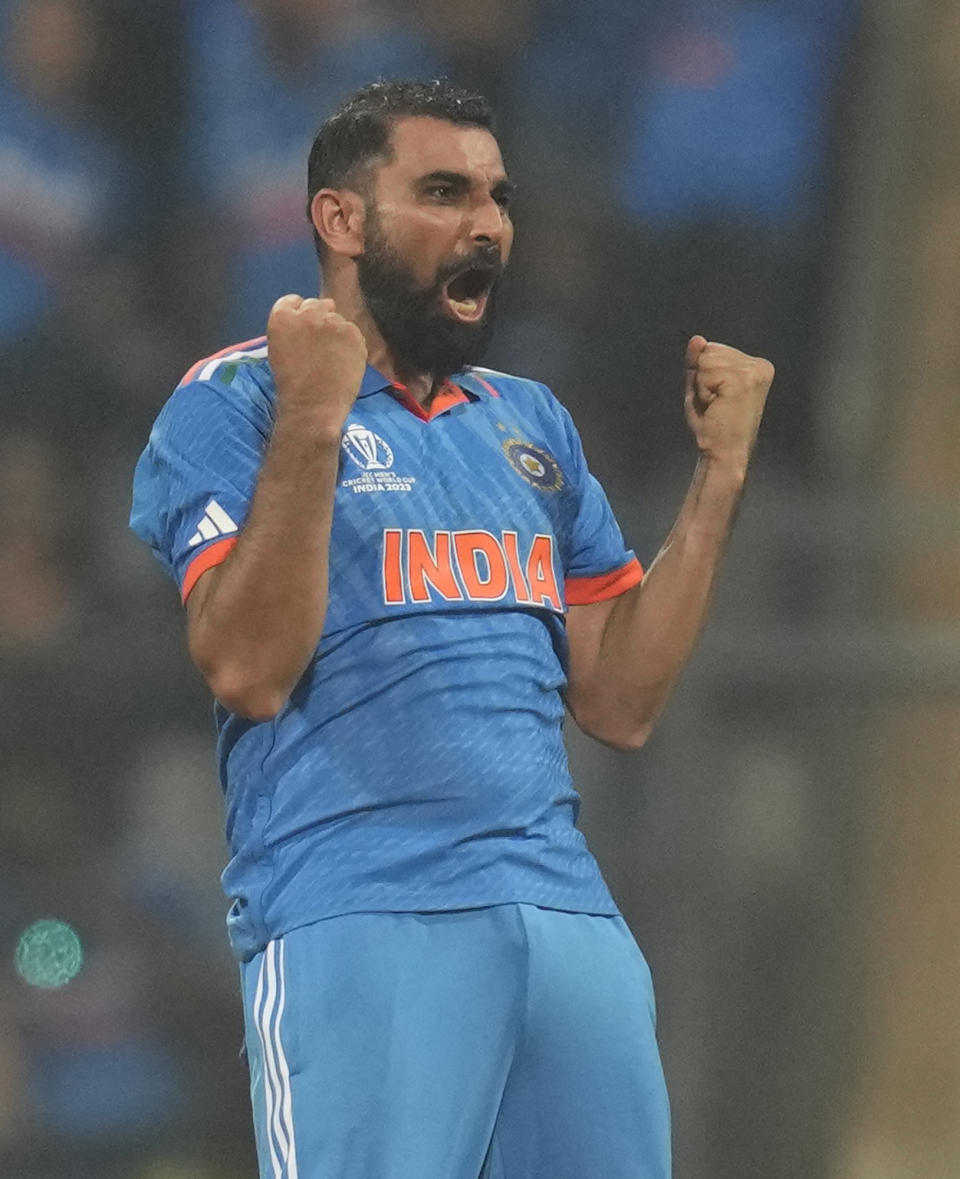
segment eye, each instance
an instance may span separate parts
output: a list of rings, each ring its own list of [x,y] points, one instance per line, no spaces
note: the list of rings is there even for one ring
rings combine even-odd
[[[432,197],[440,201],[449,201],[454,199],[455,193],[453,186],[449,184],[435,184],[428,187],[426,191],[428,196]]]
[[[506,192],[494,192],[493,197],[496,204],[503,210],[509,210],[511,203],[511,194]]]

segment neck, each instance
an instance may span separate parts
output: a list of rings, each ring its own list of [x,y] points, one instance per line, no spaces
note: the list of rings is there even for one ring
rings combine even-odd
[[[405,388],[420,405],[426,405],[444,381],[435,379],[434,374],[413,372],[399,362],[387,344],[369,313],[358,289],[329,280],[324,285],[322,296],[334,299],[337,312],[359,327],[367,344],[368,362],[392,382]]]

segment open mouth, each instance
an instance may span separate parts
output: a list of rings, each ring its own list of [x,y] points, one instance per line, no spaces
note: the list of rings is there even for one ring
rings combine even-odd
[[[489,267],[472,266],[453,277],[443,286],[444,301],[450,314],[459,321],[466,323],[476,322],[483,318],[491,289],[497,276],[497,271]]]

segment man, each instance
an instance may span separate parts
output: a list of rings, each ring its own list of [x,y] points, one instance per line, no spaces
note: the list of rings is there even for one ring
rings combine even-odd
[[[319,131],[309,161],[309,212],[324,270],[324,298],[279,298],[263,338],[228,350],[193,367],[162,412],[137,470],[132,523],[178,581],[187,606],[189,650],[217,698],[220,768],[227,801],[229,928],[240,966],[261,1175],[274,1177],[384,1179],[661,1179],[669,1173],[668,1109],[655,1040],[649,973],[582,839],[560,734],[564,703],[585,732],[623,748],[643,744],[698,634],[772,376],[770,364],[695,336],[687,349],[685,412],[701,457],[674,530],[645,577],[623,540],[567,414],[540,384],[474,367],[489,337],[497,283],[511,248],[510,189],[485,102],[441,82],[372,85],[351,98]]]

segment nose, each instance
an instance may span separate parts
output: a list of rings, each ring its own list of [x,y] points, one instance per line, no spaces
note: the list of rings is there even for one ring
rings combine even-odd
[[[503,241],[505,224],[505,212],[500,204],[488,195],[477,203],[474,209],[471,231],[471,240],[478,245],[489,244],[499,245]]]

